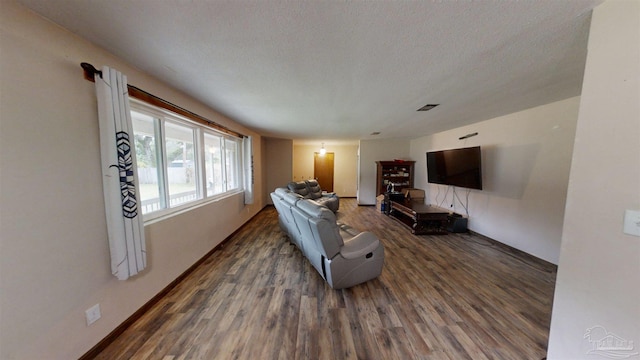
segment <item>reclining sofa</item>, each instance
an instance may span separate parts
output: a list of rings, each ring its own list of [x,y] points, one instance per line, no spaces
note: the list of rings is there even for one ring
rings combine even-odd
[[[384,249],[378,238],[372,232],[360,232],[347,225],[337,223],[335,214],[325,206],[311,199],[306,199],[302,196],[285,188],[278,188],[270,194],[277,211],[281,229],[287,234],[291,242],[297,246],[331,288],[336,289],[348,288],[375,278],[381,274],[384,261]]]
[[[307,199],[311,199],[325,206],[335,213],[339,208],[339,197],[334,193],[323,193],[319,184],[315,179],[287,183],[287,188]]]

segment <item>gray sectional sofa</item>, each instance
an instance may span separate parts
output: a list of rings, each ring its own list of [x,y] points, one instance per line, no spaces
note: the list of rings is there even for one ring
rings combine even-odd
[[[314,179],[288,183],[286,188],[300,195],[306,199],[311,199],[325,206],[335,213],[339,210],[339,197],[335,193],[331,192],[332,193],[323,192],[318,182]]]
[[[338,224],[335,214],[328,207],[285,188],[279,188],[270,194],[279,216],[280,227],[288,236],[291,242],[297,246],[318,272],[333,289],[348,288],[375,278],[381,274],[384,262],[384,248],[378,238],[371,232],[361,232],[343,224]]]

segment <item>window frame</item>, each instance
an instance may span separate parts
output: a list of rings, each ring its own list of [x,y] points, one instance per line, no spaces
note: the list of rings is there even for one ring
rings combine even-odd
[[[237,137],[205,125],[201,122],[192,120],[182,115],[135,98],[130,98],[130,110],[152,117],[154,122],[154,133],[157,148],[160,153],[157,160],[158,181],[163,183],[158,183],[159,199],[160,203],[167,206],[158,210],[142,213],[144,222],[154,221],[165,217],[210,203],[244,192],[244,187],[241,180],[243,176],[243,137]],[[178,125],[192,128],[194,132],[194,177],[196,184],[196,199],[171,207],[168,178],[166,142],[166,130],[165,126],[167,122]],[[205,132],[220,138],[220,148],[222,161],[223,191],[209,196],[207,190],[205,159]],[[227,164],[226,147],[227,140],[235,143],[236,188],[228,189],[226,169]],[[139,199],[141,205],[142,199]]]

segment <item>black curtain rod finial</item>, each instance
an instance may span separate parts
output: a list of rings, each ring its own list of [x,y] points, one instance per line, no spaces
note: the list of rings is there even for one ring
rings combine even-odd
[[[85,74],[85,78],[86,78],[92,81],[95,81],[95,74],[98,74],[101,78],[102,76],[102,71],[98,70],[91,64],[84,62],[83,61],[80,65],[84,70]]]

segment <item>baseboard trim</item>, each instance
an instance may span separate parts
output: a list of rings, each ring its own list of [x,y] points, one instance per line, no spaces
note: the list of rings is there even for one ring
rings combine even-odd
[[[249,223],[257,215],[266,208],[266,206],[249,219],[231,234],[202,257],[159,292],[118,326],[99,342],[83,355],[78,360],[90,360],[95,358],[113,342],[129,327],[134,323],[165,296],[208,258],[214,253],[225,246],[227,242]]]

